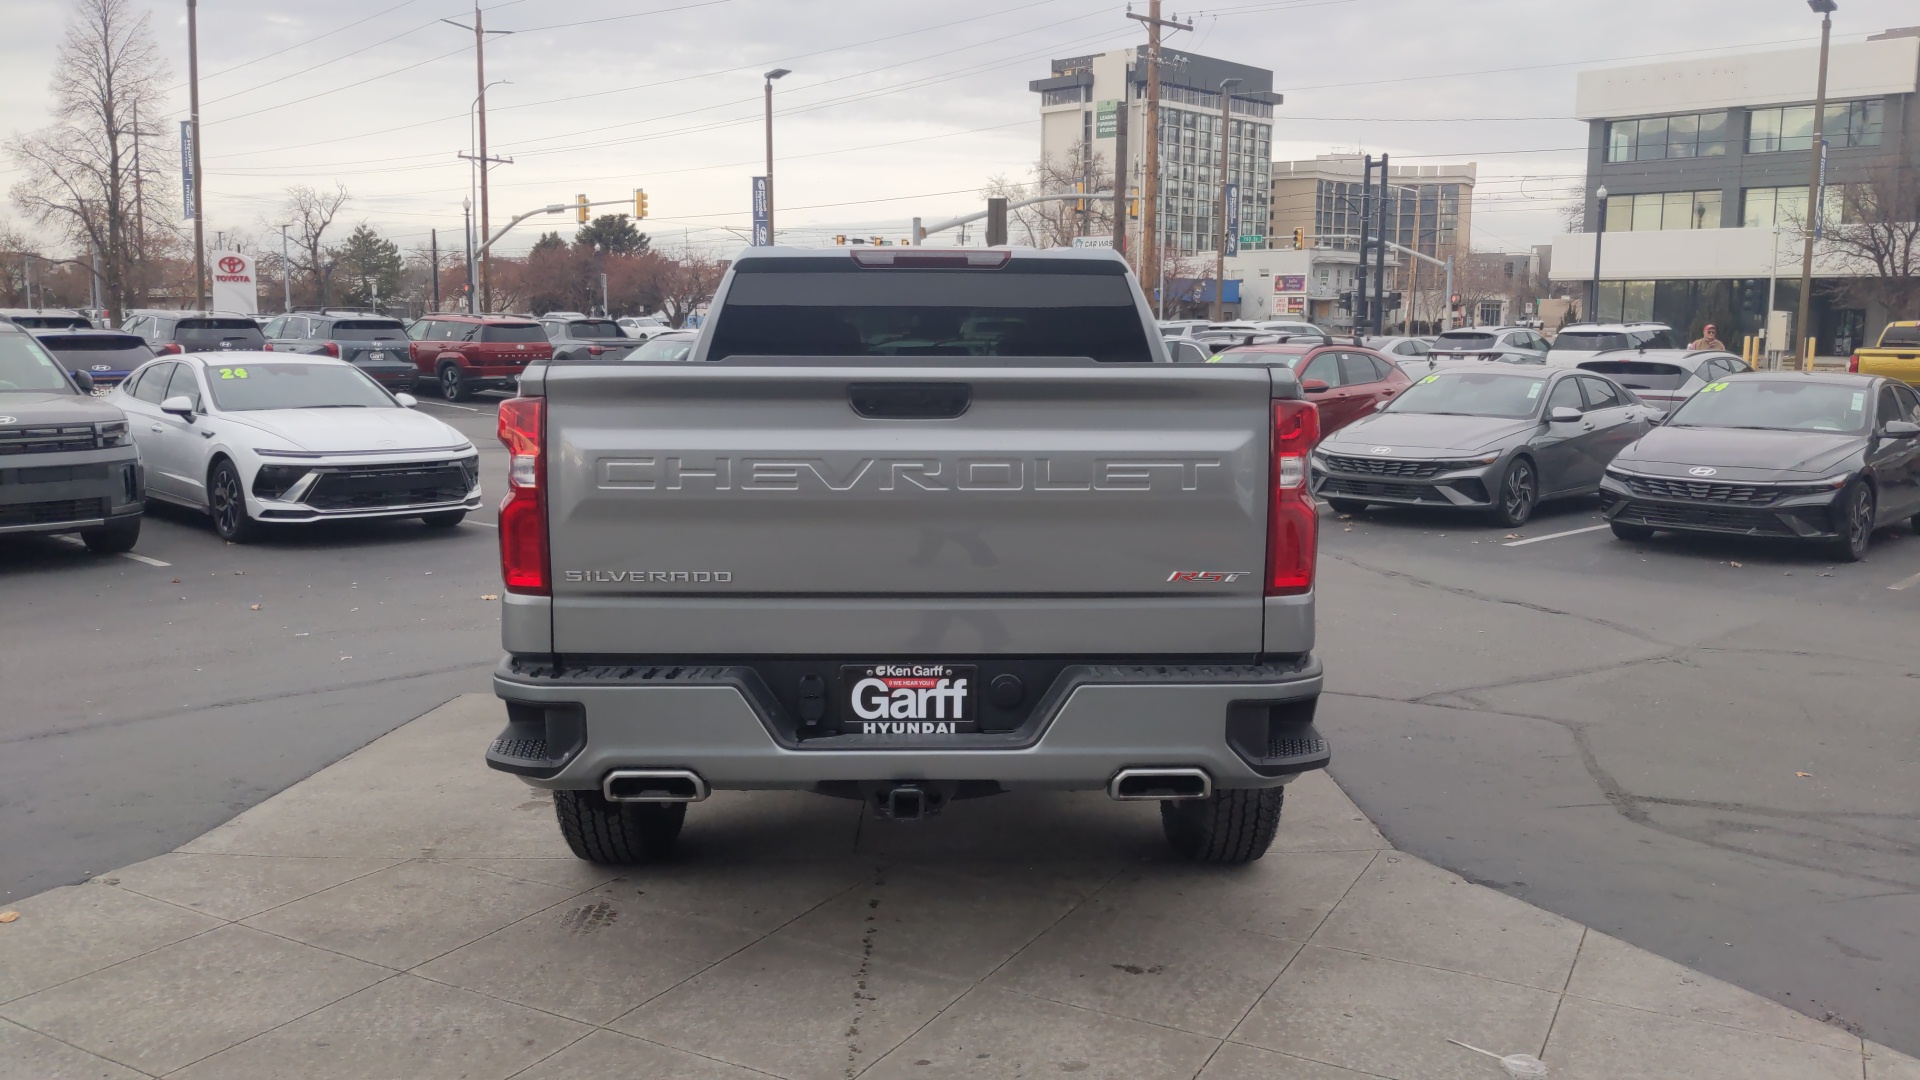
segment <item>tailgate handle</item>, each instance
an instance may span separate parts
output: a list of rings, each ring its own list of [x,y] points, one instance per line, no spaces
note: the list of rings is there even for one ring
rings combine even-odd
[[[971,385],[960,383],[928,383],[857,383],[848,385],[848,396],[851,407],[860,416],[870,419],[952,419],[963,415],[971,404]]]

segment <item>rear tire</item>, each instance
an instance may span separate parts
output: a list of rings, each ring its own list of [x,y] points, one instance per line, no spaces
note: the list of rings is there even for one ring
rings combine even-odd
[[[461,523],[466,515],[466,510],[433,513],[422,515],[421,520],[428,528],[442,529],[455,527]]]
[[[1363,512],[1369,504],[1364,501],[1347,499],[1340,499],[1328,498],[1327,502],[1333,511],[1340,514],[1354,514]]]
[[[1644,542],[1652,539],[1655,532],[1653,528],[1645,526],[1628,524],[1615,521],[1610,523],[1611,530],[1616,537],[1624,541],[1633,542]]]
[[[570,849],[580,859],[603,865],[631,865],[658,861],[669,855],[683,825],[686,803],[621,803],[608,801],[599,791],[558,790],[552,793],[560,830]]]
[[[449,362],[441,365],[438,374],[441,391],[446,400],[460,402],[470,400],[473,393],[471,382],[458,364]]]
[[[1528,521],[1537,505],[1539,492],[1539,480],[1532,461],[1524,457],[1517,457],[1511,463],[1502,479],[1496,498],[1495,515],[1499,523],[1508,527],[1518,527]]]
[[[1160,806],[1163,831],[1170,846],[1187,860],[1218,865],[1239,865],[1262,858],[1274,839],[1282,812],[1284,788],[1216,790],[1208,799],[1162,800]]]
[[[124,553],[131,550],[137,542],[141,527],[141,519],[136,517],[128,521],[115,522],[101,527],[82,530],[80,536],[89,551],[100,554]]]

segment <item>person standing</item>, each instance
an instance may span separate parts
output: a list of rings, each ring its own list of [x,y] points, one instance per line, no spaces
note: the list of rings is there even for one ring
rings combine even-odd
[[[1689,348],[1693,350],[1703,350],[1726,351],[1726,347],[1717,337],[1715,324],[1706,324],[1703,329],[1702,336],[1691,343]]]

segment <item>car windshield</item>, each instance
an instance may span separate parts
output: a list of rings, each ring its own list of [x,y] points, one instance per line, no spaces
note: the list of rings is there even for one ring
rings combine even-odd
[[[711,331],[710,358],[721,359],[735,355],[918,358],[963,357],[1084,357],[1103,362],[1152,362],[1155,356],[1122,263],[1012,258],[1000,268],[862,266],[844,255],[814,258],[750,259],[737,264]]]
[[[593,339],[624,338],[626,334],[617,322],[610,320],[576,320],[568,324],[569,336],[578,339]]]
[[[1419,379],[1390,403],[1384,411],[1398,413],[1457,415],[1522,419],[1534,416],[1548,380],[1544,377],[1502,372],[1472,371],[1442,371]]]
[[[249,319],[233,318],[195,318],[180,320],[175,329],[174,339],[182,345],[220,347],[224,342],[230,349],[254,349],[264,344],[265,339],[258,325]]]
[[[1725,381],[1708,384],[1675,411],[1667,426],[1770,429],[1858,433],[1865,429],[1871,405],[1870,385],[1854,386],[1792,380],[1759,379],[1748,381]]]
[[[14,391],[63,393],[72,394],[77,392],[53,357],[36,341],[24,333],[0,333],[0,392]]]
[[[333,324],[332,339],[355,341],[397,341],[406,339],[405,325],[397,320],[375,319],[342,320]]]
[[[1438,336],[1433,348],[1444,350],[1450,349],[1459,350],[1481,350],[1494,348],[1497,342],[1495,335],[1488,333],[1447,332]]]
[[[1619,332],[1585,331],[1564,330],[1560,332],[1550,345],[1550,351],[1579,351],[1596,352],[1632,348],[1635,344],[1627,334]]]
[[[1581,369],[1607,375],[1622,386],[1632,390],[1664,391],[1678,389],[1692,377],[1691,371],[1677,365],[1647,361],[1595,361],[1579,365]]]
[[[698,339],[691,337],[664,336],[657,336],[629,354],[626,358],[631,361],[681,361],[685,359]]]
[[[1264,364],[1294,369],[1305,355],[1304,349],[1295,351],[1269,348],[1239,347],[1225,350],[1211,357],[1208,362],[1220,364]]]
[[[128,371],[155,355],[144,339],[134,335],[96,335],[74,336],[55,335],[42,337],[41,342],[72,370],[95,370]]]
[[[516,323],[512,324],[490,324],[482,327],[479,340],[484,343],[537,343],[546,344],[548,339],[542,326],[536,323]]]
[[[398,408],[397,402],[357,368],[343,364],[256,362],[240,366],[208,365],[204,372],[216,406],[225,412],[310,408]]]

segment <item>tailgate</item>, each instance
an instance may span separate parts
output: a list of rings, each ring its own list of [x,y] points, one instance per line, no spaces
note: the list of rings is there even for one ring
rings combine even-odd
[[[963,363],[898,368],[711,364],[636,368],[555,366],[545,378],[554,647],[558,652],[842,655],[877,658],[936,652],[1162,654],[1255,653],[1261,648],[1271,385],[1266,369],[1074,363],[984,367]]]
[[[1859,374],[1883,376],[1905,382],[1911,385],[1920,386],[1920,344],[1912,347],[1881,348],[1861,351],[1857,354],[1859,359],[1858,370]]]

